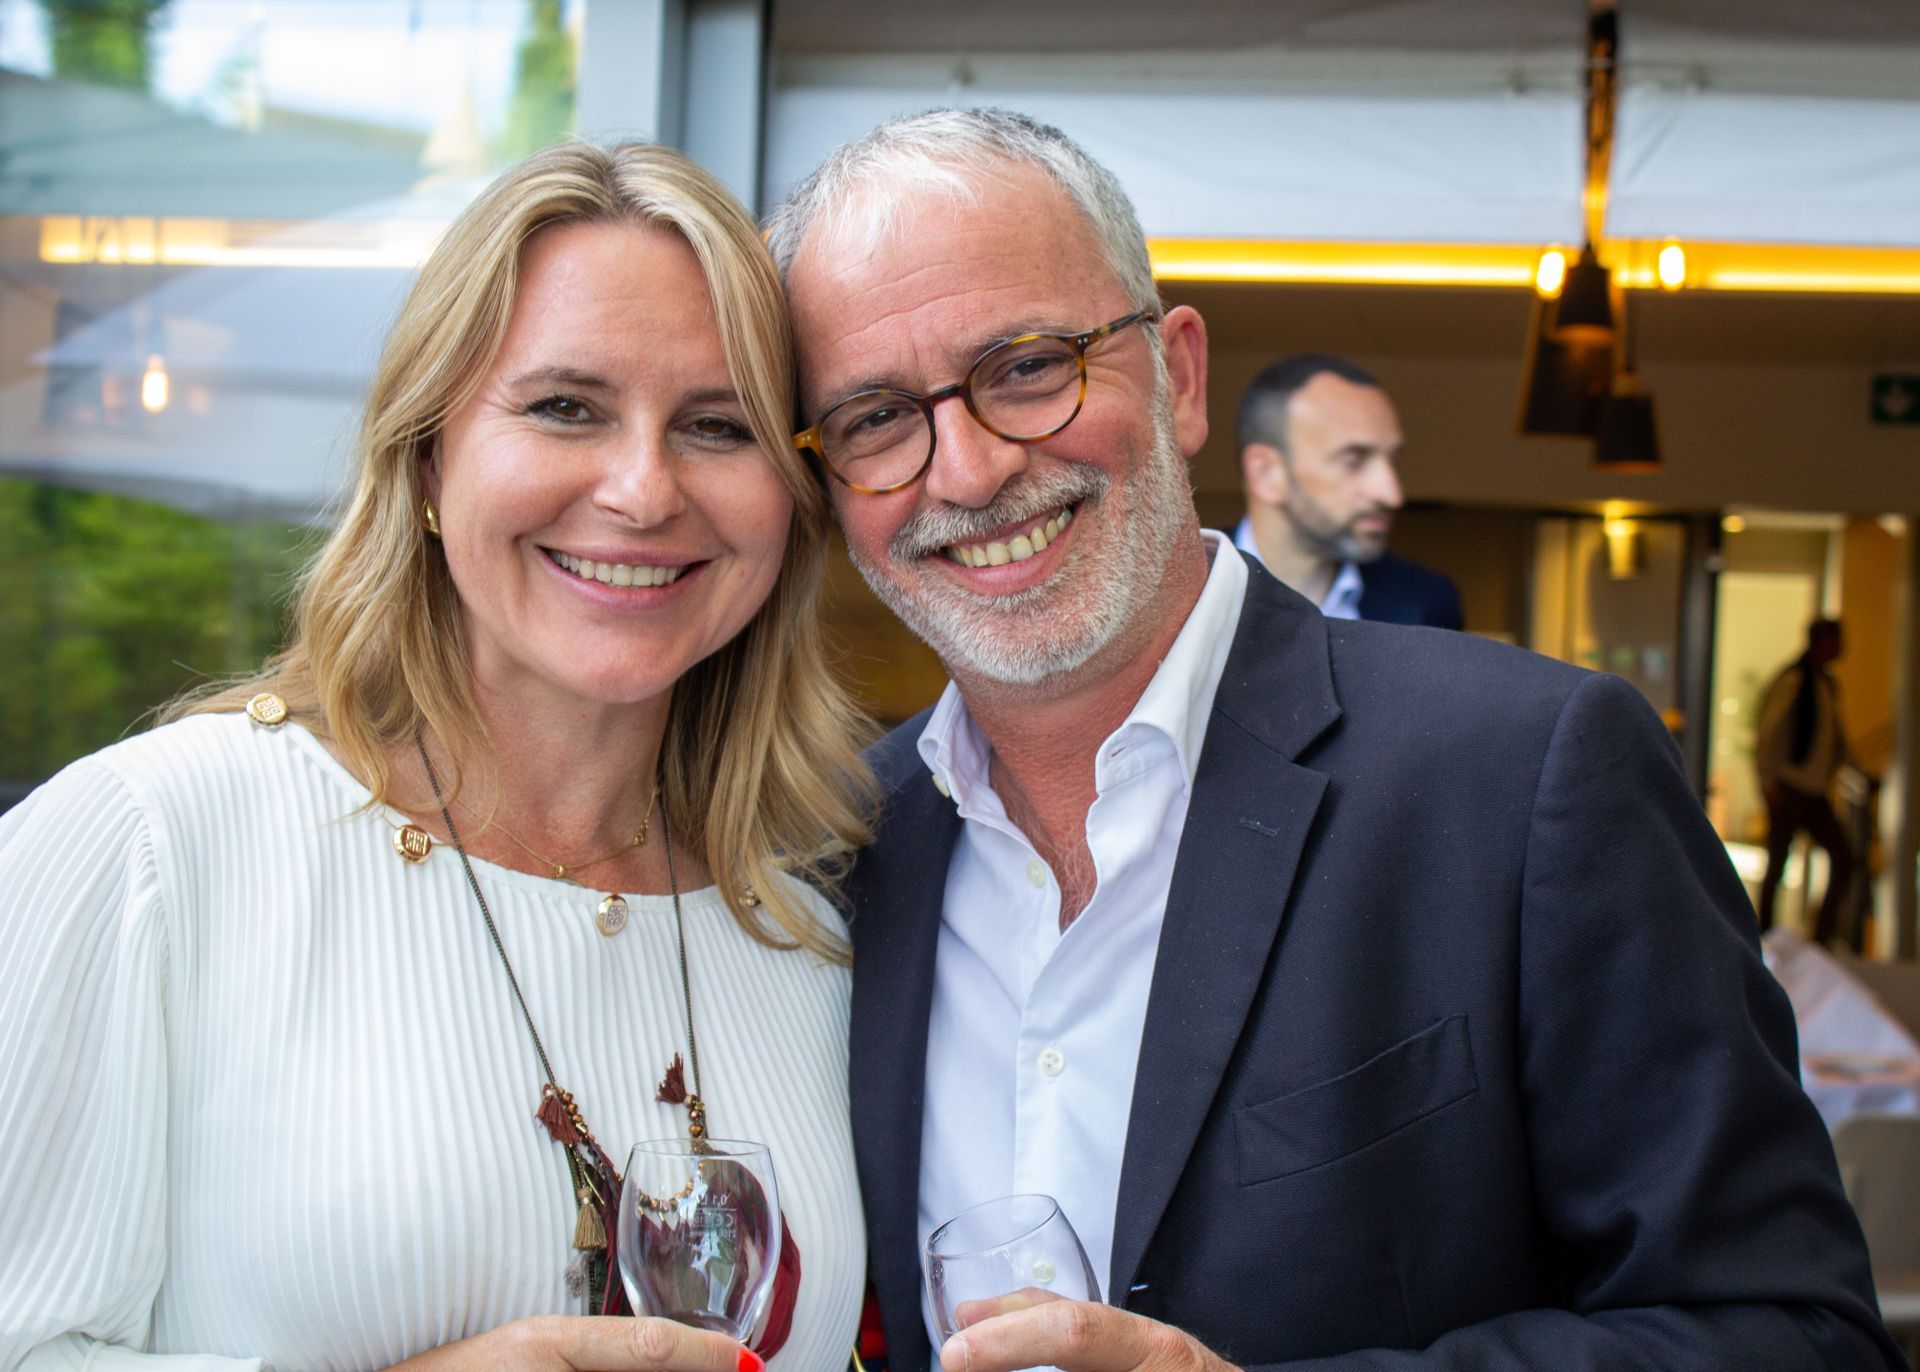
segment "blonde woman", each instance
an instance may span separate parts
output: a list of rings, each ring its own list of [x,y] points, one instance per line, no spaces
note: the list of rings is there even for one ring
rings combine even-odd
[[[856,719],[825,669],[813,619],[827,520],[822,491],[791,448],[790,340],[778,281],[749,217],[702,172],[669,150],[571,145],[539,154],[507,173],[462,215],[418,276],[371,384],[351,501],[304,583],[292,645],[254,679],[174,708],[166,724],[73,764],[0,822],[0,1368],[243,1367],[758,1368],[761,1355],[721,1336],[658,1320],[568,1318],[608,1308],[603,1165],[636,1140],[701,1133],[770,1143],[793,1253],[755,1344],[795,1372],[844,1366],[863,1288],[864,1245],[846,1120],[844,943],[826,891],[865,830]]]

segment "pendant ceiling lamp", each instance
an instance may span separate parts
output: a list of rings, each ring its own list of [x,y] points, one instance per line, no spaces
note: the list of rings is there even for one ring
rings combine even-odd
[[[1551,337],[1567,345],[1594,345],[1612,342],[1615,321],[1610,273],[1600,261],[1593,246],[1602,233],[1613,138],[1618,37],[1617,12],[1609,5],[1598,5],[1590,16],[1588,31],[1586,126],[1586,180],[1583,198],[1585,240],[1578,260],[1568,267],[1550,325]]]
[[[1619,473],[1658,471],[1662,466],[1653,399],[1637,372],[1634,348],[1633,316],[1623,300],[1620,319],[1621,345],[1620,368],[1613,378],[1609,392],[1599,403],[1594,432],[1593,464],[1596,469]]]
[[[1598,438],[1603,412],[1615,406],[1617,329],[1624,312],[1624,298],[1616,299],[1612,275],[1594,251],[1603,231],[1614,117],[1618,20],[1613,0],[1591,0],[1587,37],[1585,133],[1586,152],[1582,247],[1577,260],[1567,265],[1560,250],[1543,255],[1537,281],[1540,297],[1533,304],[1524,356],[1518,427],[1521,434]],[[1609,439],[1605,452],[1612,455],[1617,445]],[[1625,422],[1624,409],[1614,423]]]
[[[1596,426],[1593,462],[1595,469],[1613,472],[1648,472],[1660,470],[1662,464],[1653,399],[1635,374],[1624,371],[1614,384],[1612,393],[1601,403]]]
[[[1556,302],[1536,298],[1532,305],[1524,358],[1517,428],[1522,435],[1590,438],[1596,435],[1599,409],[1609,394],[1613,372],[1613,349],[1610,339],[1595,344],[1578,341],[1563,343],[1554,337],[1551,325]]]
[[[1556,341],[1568,344],[1604,344],[1611,341],[1615,326],[1610,272],[1600,262],[1592,246],[1586,245],[1576,262],[1568,267],[1563,286],[1556,302],[1551,332]]]

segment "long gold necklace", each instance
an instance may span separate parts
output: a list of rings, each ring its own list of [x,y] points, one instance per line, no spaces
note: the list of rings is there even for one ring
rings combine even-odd
[[[579,1281],[590,1309],[606,1315],[630,1314],[621,1283],[610,1280],[612,1267],[611,1240],[618,1230],[612,1223],[623,1180],[588,1125],[576,1098],[559,1084],[488,903],[479,884],[419,732],[414,737],[420,761],[454,849],[531,1038],[544,1080],[540,1104],[534,1116],[566,1153],[573,1192],[579,1201],[573,1245],[580,1258]],[[666,836],[666,862],[675,922],[675,934],[689,1052],[694,1060],[695,1090],[685,1091],[681,1056],[676,1052],[655,1098],[663,1103],[687,1105],[690,1135],[695,1147],[702,1146],[706,1130],[704,1104],[698,1093],[698,1057],[683,916],[669,825]],[[577,1274],[569,1272],[570,1287]]]
[[[578,1258],[578,1279],[589,1309],[611,1316],[632,1314],[622,1283],[611,1279],[616,1266],[617,1208],[623,1195],[622,1178],[595,1137],[572,1093],[560,1086],[496,924],[460,837],[418,730],[413,741],[448,834],[535,1049],[543,1079],[541,1102],[534,1115],[567,1156],[572,1192],[579,1202],[573,1242]],[[675,942],[688,1051],[694,1085],[688,1091],[685,1064],[677,1050],[655,1092],[656,1102],[687,1107],[689,1140],[696,1152],[706,1148],[707,1132],[683,909],[675,865],[672,826],[663,816],[665,859],[674,918]],[[772,1357],[787,1341],[802,1278],[800,1250],[783,1214],[779,1216],[782,1240],[771,1303],[757,1350],[763,1359]],[[395,847],[408,855],[396,834]],[[577,1274],[569,1268],[570,1288]],[[748,890],[748,903],[758,904]]]

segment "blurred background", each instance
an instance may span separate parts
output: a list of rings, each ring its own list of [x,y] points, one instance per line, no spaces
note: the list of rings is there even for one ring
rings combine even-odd
[[[1854,941],[1877,955],[1913,955],[1920,800],[1914,765],[1920,430],[1920,6],[1904,0],[1237,0],[1173,7],[1154,0],[984,0],[943,7],[838,0],[0,0],[0,808],[188,684],[253,666],[278,643],[293,581],[344,478],[360,392],[408,276],[461,205],[514,157],[568,136],[648,135],[685,148],[762,211],[834,145],[890,115],[936,104],[1008,104],[1060,125],[1118,173],[1138,202],[1168,299],[1198,306],[1212,332],[1214,436],[1193,466],[1206,522],[1231,528],[1243,509],[1231,418],[1242,386],[1270,359],[1302,349],[1347,353],[1381,377],[1408,437],[1393,548],[1454,578],[1471,630],[1628,678],[1664,713],[1714,824],[1752,882],[1765,825],[1751,763],[1759,697],[1821,614],[1847,626],[1839,677],[1859,777],[1846,813],[1869,854]],[[939,664],[879,608],[841,559],[831,573],[830,614],[846,672],[881,719],[903,719],[935,697]],[[1603,318],[1579,340],[1564,328],[1584,249],[1593,248]],[[1796,923],[1823,876],[1810,857],[1791,868],[1782,919]]]

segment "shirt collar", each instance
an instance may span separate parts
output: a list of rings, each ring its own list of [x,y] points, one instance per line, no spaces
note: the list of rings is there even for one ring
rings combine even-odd
[[[1264,567],[1266,565],[1255,540],[1250,516],[1243,516],[1236,528],[1233,537],[1235,546],[1252,557]]]
[[[1166,656],[1129,715],[1111,738],[1144,728],[1164,736],[1175,748],[1188,789],[1192,786],[1209,721],[1212,702],[1225,669],[1244,600],[1249,573],[1243,560],[1229,553],[1227,539],[1213,530],[1202,530],[1211,566],[1199,597]],[[987,770],[992,751],[954,683],[949,682],[916,743],[937,785],[963,810],[979,809],[984,796],[992,793]]]
[[[1359,566],[1352,562],[1343,562],[1319,606],[1324,615],[1335,618],[1360,619],[1359,604],[1364,587]],[[1234,545],[1266,566],[1255,541],[1250,517],[1243,516],[1234,533]]]
[[[1357,564],[1349,561],[1342,564],[1320,605],[1323,614],[1331,618],[1360,619],[1360,603],[1364,588],[1361,572]]]

